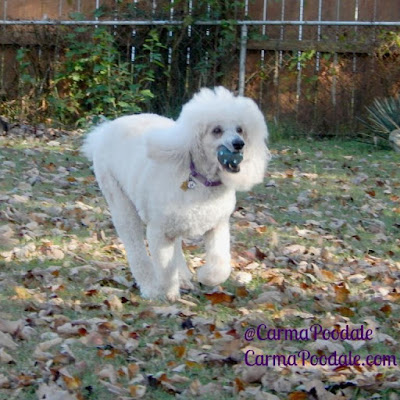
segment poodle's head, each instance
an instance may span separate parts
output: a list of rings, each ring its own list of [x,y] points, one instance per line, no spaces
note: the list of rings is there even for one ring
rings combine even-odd
[[[189,151],[195,161],[197,170],[208,177],[213,179],[217,177],[226,185],[236,190],[248,190],[255,184],[262,181],[269,156],[269,152],[265,143],[268,133],[266,124],[263,115],[253,100],[240,96],[235,96],[229,91],[222,87],[218,87],[213,90],[204,88],[199,91],[183,108],[176,125],[180,131],[185,130],[187,151]]]

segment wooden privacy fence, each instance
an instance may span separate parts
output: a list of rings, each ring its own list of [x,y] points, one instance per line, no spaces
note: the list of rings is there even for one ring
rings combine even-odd
[[[56,73],[55,65],[63,60],[66,33],[78,27],[87,26],[94,30],[105,24],[113,35],[123,58],[132,64],[132,74],[150,29],[156,28],[163,46],[160,51],[167,74],[158,74],[148,88],[156,95],[148,109],[172,115],[179,111],[179,105],[201,86],[221,84],[254,98],[272,121],[290,122],[322,135],[355,129],[357,120],[374,98],[397,94],[400,86],[400,0],[259,0],[236,2],[209,0],[160,1],[120,0],[3,0],[0,12],[0,93],[4,103],[21,96],[21,61],[18,57],[18,50],[26,48],[31,50],[31,64],[24,68],[41,82],[43,92]],[[72,18],[72,13],[80,13]]]

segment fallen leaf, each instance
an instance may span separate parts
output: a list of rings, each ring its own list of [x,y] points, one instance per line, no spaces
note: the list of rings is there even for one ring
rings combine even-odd
[[[347,307],[342,306],[340,307],[335,308],[335,311],[342,315],[346,317],[353,317],[355,315],[354,311]]]
[[[112,311],[122,312],[124,307],[119,297],[115,295],[111,295],[105,302],[105,303],[109,308]]]
[[[232,303],[235,297],[234,296],[224,292],[215,292],[213,293],[206,293],[205,296],[210,302],[211,300],[212,305],[224,303]]]
[[[54,400],[79,400],[75,394],[72,394],[56,385],[55,383],[51,383],[47,384],[45,383],[41,383],[36,393],[37,398],[41,400],[43,399]]]
[[[0,348],[0,363],[7,364],[11,363],[15,363],[15,362],[12,356],[7,353],[4,348]]]
[[[19,286],[15,286],[14,289],[18,299],[24,300],[28,299],[32,297],[31,293],[26,288]]]
[[[186,347],[184,346],[174,346],[173,349],[173,351],[176,357],[180,359],[181,358],[185,355],[186,351]]]
[[[389,316],[392,312],[392,307],[388,304],[385,305],[380,308],[380,312],[381,311],[387,316]]]
[[[97,374],[101,379],[108,379],[112,385],[117,383],[117,372],[115,369],[115,367],[110,364],[106,364]]]
[[[63,368],[59,370],[59,372],[68,390],[75,390],[81,387],[82,383],[81,379],[79,377],[71,375],[66,368]]]
[[[308,400],[308,396],[307,393],[298,391],[297,391],[290,393],[288,396],[288,400]]]
[[[243,298],[243,297],[247,297],[249,294],[248,290],[243,286],[240,286],[235,289],[235,296]]]
[[[6,347],[7,348],[11,350],[16,350],[18,346],[18,344],[13,341],[10,335],[2,332],[0,332],[0,346]]]
[[[9,378],[2,374],[0,374],[0,388],[6,388],[6,389],[10,387],[11,383],[9,379]]]
[[[335,292],[335,301],[338,303],[346,303],[348,300],[350,292],[343,284],[339,284],[341,285],[336,285],[334,286]]]
[[[236,377],[234,380],[234,392],[237,394],[245,390],[245,384],[240,378]]]
[[[143,397],[145,395],[146,391],[146,387],[142,385],[130,385],[129,388],[129,392],[130,396],[134,399],[139,399]]]

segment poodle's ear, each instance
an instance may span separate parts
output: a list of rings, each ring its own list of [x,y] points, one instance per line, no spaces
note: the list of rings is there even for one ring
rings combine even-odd
[[[188,140],[187,133],[180,129],[179,125],[176,124],[166,129],[154,131],[146,137],[147,155],[152,159],[159,162],[179,161],[188,157],[190,145]]]

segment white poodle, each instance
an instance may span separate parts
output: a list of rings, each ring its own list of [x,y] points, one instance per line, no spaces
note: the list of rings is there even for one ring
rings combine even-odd
[[[184,106],[177,121],[153,114],[146,114],[127,116],[100,125],[89,134],[83,146],[83,152],[93,162],[96,178],[110,208],[114,225],[125,247],[131,271],[139,286],[142,296],[148,298],[166,298],[173,301],[180,297],[179,288],[192,288],[191,274],[186,265],[181,246],[182,237],[205,235],[206,251],[206,264],[198,269],[197,278],[200,283],[213,286],[224,282],[231,273],[230,253],[229,217],[234,210],[237,190],[248,190],[255,184],[262,182],[269,155],[265,142],[268,133],[264,117],[253,100],[243,97],[236,97],[222,86],[212,89],[202,89]],[[145,225],[148,250],[145,243]]]

